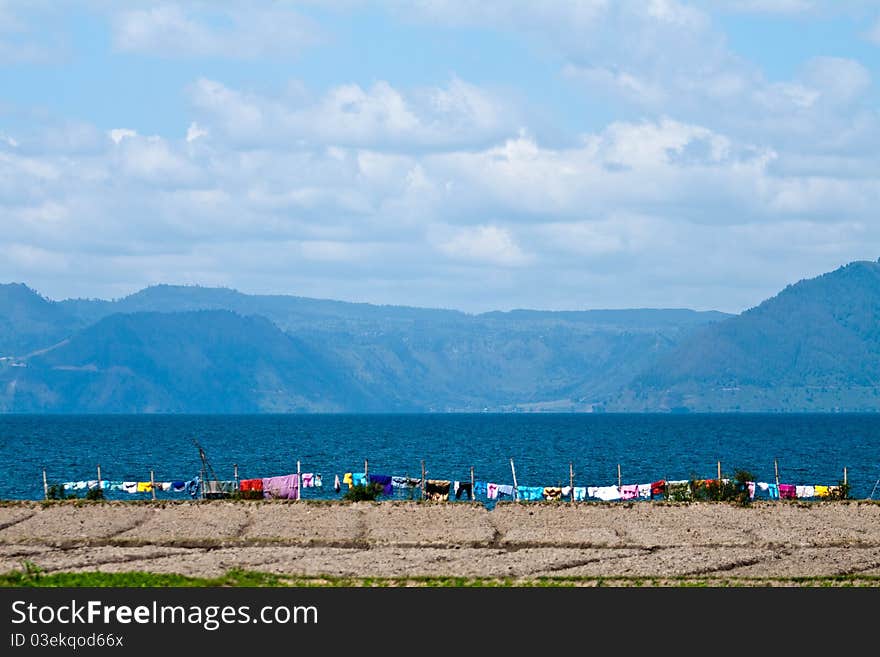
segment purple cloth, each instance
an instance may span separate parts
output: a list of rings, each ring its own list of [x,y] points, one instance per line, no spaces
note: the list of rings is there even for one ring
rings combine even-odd
[[[299,483],[299,477],[295,473],[290,475],[271,477],[262,479],[263,485],[263,492],[264,498],[291,499],[298,499]]]
[[[621,498],[625,500],[638,498],[638,485],[622,485],[620,488]]]
[[[369,479],[371,483],[379,484],[383,486],[383,494],[387,496],[392,495],[393,491],[392,480],[392,476],[380,475],[370,475]]]
[[[780,498],[785,499],[796,499],[796,486],[787,484],[778,484]]]

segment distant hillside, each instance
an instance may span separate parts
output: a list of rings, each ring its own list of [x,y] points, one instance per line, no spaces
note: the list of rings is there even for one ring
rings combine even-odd
[[[165,412],[227,413],[369,410],[369,405],[344,374],[335,371],[317,354],[261,317],[242,317],[228,311],[205,311],[188,313],[142,313],[112,315],[78,333],[56,347],[27,360],[24,367],[0,369],[0,410],[26,412],[103,412],[126,413]]]
[[[350,411],[434,411],[591,410],[594,403],[619,390],[698,327],[728,317],[721,313],[655,309],[565,312],[519,311],[471,315],[451,310],[360,304],[285,296],[253,296],[226,289],[162,285],[113,301],[83,299],[51,302],[30,291],[31,299],[47,315],[42,323],[17,322],[16,307],[0,305],[0,317],[8,318],[10,351],[0,363],[0,411],[175,412]],[[224,310],[207,327],[200,318]],[[269,394],[266,381],[278,385]]]
[[[876,262],[855,262],[824,275],[789,286],[773,298],[740,315],[701,329],[659,359],[620,393],[611,397],[606,406],[607,410],[786,411],[880,411],[880,265]]]
[[[25,285],[14,284],[0,284],[0,357],[26,354],[32,351],[52,345],[68,336],[79,324],[61,305],[46,299]]]

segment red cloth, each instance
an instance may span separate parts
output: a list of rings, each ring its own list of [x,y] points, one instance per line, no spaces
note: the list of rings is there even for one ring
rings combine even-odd
[[[665,495],[665,488],[666,484],[665,480],[662,480],[651,483],[651,495],[654,496]]]
[[[263,479],[247,479],[240,481],[240,491],[263,491]]]

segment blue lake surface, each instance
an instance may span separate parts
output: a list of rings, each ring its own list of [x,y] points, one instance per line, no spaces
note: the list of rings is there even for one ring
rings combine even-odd
[[[512,483],[509,459],[514,458],[519,485],[568,485],[569,461],[574,464],[576,485],[616,485],[618,462],[621,466],[623,483],[644,483],[659,479],[715,478],[718,459],[726,476],[741,468],[752,472],[758,481],[774,482],[774,459],[778,459],[782,484],[837,484],[847,466],[852,497],[868,498],[880,474],[880,415],[800,414],[591,415],[587,414],[433,414],[425,415],[260,415],[236,416],[148,415],[0,415],[0,499],[42,499],[42,469],[46,469],[49,483],[96,478],[96,465],[100,463],[104,480],[148,480],[152,468],[157,481],[193,478],[202,468],[193,439],[200,441],[219,479],[233,479],[233,464],[238,464],[241,479],[295,473],[298,459],[304,472],[322,473],[324,487],[305,491],[303,497],[339,497],[332,489],[334,475],[361,471],[368,458],[370,473],[420,476],[420,460],[425,460],[429,478],[469,480],[472,466],[478,480]],[[181,494],[159,493],[159,497],[182,498]],[[123,492],[111,496],[132,499]]]

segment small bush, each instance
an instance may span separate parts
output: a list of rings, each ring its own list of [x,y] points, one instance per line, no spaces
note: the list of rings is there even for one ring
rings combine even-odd
[[[50,484],[47,489],[47,500],[54,500],[77,499],[77,495],[66,492],[64,486],[61,484]]]
[[[850,491],[850,484],[840,481],[836,487],[831,488],[828,496],[822,499],[829,500],[844,500],[849,499]]]
[[[364,484],[358,484],[353,486],[344,494],[343,499],[351,501],[374,501],[382,495],[383,491],[383,485],[375,483],[366,483]]]
[[[105,499],[104,489],[100,488],[93,488],[88,490],[85,497],[86,500],[97,501],[101,501]]]
[[[263,491],[257,490],[239,490],[231,493],[231,498],[235,500],[260,500],[264,499],[264,495]]]

